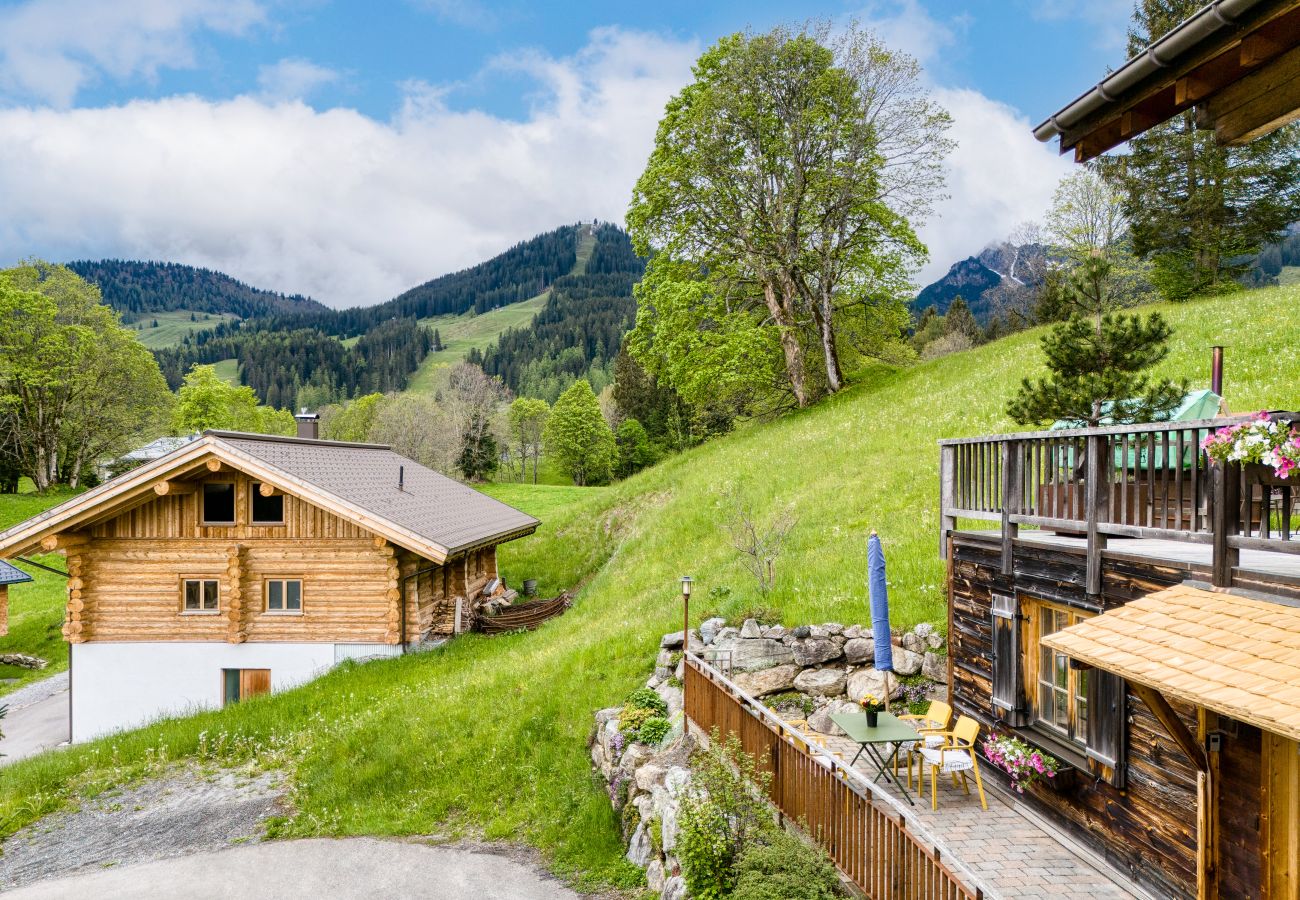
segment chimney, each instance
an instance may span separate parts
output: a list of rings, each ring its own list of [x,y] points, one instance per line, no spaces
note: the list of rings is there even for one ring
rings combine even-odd
[[[1215,345],[1212,350],[1211,391],[1221,398],[1223,397],[1223,375],[1224,347]]]
[[[300,413],[295,415],[295,419],[297,424],[297,437],[308,439],[319,439],[319,415],[316,413],[309,413],[304,406]]]

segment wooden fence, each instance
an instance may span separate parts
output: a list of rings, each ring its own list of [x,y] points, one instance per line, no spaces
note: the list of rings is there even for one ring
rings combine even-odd
[[[941,862],[939,848],[931,847],[910,831],[903,816],[853,781],[860,776],[850,771],[847,766],[810,746],[801,735],[739,689],[714,668],[692,654],[685,665],[685,709],[690,720],[707,734],[716,728],[723,738],[735,735],[744,751],[754,758],[759,769],[770,773],[769,796],[775,806],[822,846],[842,872],[872,900],[980,900],[981,890],[972,891]]]
[[[1088,594],[1100,593],[1101,554],[1109,537],[1153,538],[1212,546],[1213,583],[1230,587],[1241,548],[1300,554],[1300,541],[1292,530],[1296,512],[1291,484],[1275,480],[1264,466],[1209,465],[1199,445],[1218,426],[1250,417],[1226,419],[1044,431],[941,441],[941,551],[946,552],[946,538],[960,518],[998,522],[1003,532],[1003,570],[1010,572],[1012,542],[1023,525],[1087,537],[1089,554]],[[1273,418],[1290,424],[1296,413],[1278,413]]]

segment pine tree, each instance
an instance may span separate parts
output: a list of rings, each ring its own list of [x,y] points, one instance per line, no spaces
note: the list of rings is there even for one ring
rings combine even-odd
[[[471,415],[471,420],[462,437],[462,449],[457,462],[457,467],[468,481],[483,481],[495,472],[500,462],[498,445],[495,437],[482,419],[482,413],[477,411]]]
[[[1020,425],[1041,425],[1057,420],[1078,421],[1094,427],[1105,418],[1115,423],[1149,422],[1159,419],[1175,409],[1187,392],[1187,384],[1164,379],[1155,382],[1141,373],[1165,359],[1172,329],[1158,312],[1145,317],[1110,310],[1105,291],[1110,280],[1112,264],[1101,255],[1080,263],[1067,277],[1066,289],[1074,295],[1076,308],[1091,309],[1091,316],[1076,311],[1066,321],[1059,323],[1041,340],[1050,375],[1040,380],[1024,379],[1016,397],[1008,405],[1007,414]]]
[[[1287,225],[1300,217],[1300,125],[1289,125],[1240,147],[1219,146],[1213,132],[1197,129],[1194,110],[1190,109],[1130,140],[1130,153],[1099,160],[1100,170],[1126,193],[1125,211],[1131,223],[1134,253],[1153,262],[1152,282],[1169,299],[1184,299],[1195,294],[1233,290],[1260,246],[1280,240]],[[1130,56],[1138,53],[1202,7],[1202,0],[1138,0],[1129,34]]]
[[[432,352],[441,352],[444,348],[444,347],[439,330],[435,328],[433,335]]]

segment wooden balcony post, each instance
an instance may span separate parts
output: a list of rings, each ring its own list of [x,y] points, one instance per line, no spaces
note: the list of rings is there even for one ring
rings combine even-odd
[[[1004,440],[1001,444],[1001,463],[1002,475],[1001,498],[1002,555],[1001,570],[1004,575],[1013,574],[1014,556],[1014,541],[1018,534],[1018,524],[1010,520],[1012,515],[1020,513],[1022,488],[1022,468],[1023,444],[1018,441]]]
[[[1108,520],[1110,495],[1108,454],[1110,444],[1106,435],[1092,434],[1087,437],[1086,450],[1086,461],[1085,508],[1087,545],[1086,595],[1096,598],[1102,594],[1103,580],[1102,556],[1108,538],[1098,530],[1099,523]]]
[[[1232,587],[1233,573],[1239,562],[1239,549],[1228,546],[1228,537],[1237,534],[1241,515],[1240,504],[1241,468],[1235,462],[1212,465],[1213,507],[1211,511],[1212,545],[1212,584],[1216,587]]]
[[[955,505],[956,461],[956,447],[951,445],[940,446],[940,555],[942,559],[948,559],[948,535],[956,529],[956,518],[948,513]]]

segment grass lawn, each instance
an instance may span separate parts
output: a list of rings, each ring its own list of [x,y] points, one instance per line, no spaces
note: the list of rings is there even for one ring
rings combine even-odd
[[[575,607],[532,634],[459,638],[441,651],[340,669],[298,690],[15,763],[0,781],[0,828],[6,833],[63,804],[177,758],[199,756],[293,767],[294,815],[279,828],[283,834],[416,834],[469,832],[524,841],[543,849],[557,871],[589,884],[634,882],[639,876],[623,861],[608,800],[591,775],[585,742],[593,710],[617,703],[648,674],[659,636],[679,624],[678,576],[691,573],[697,580],[693,619],[715,612],[738,616],[753,605],[775,606],[784,622],[866,622],[865,541],[871,527],[880,530],[888,560],[894,622],[943,621],[943,566],[937,555],[937,438],[1008,430],[1003,408],[1021,376],[1039,372],[1038,331],[908,368],[870,367],[843,394],[816,407],[771,423],[749,425],[613,486],[595,489],[498,483],[487,491],[545,520],[537,535],[501,547],[500,566],[510,583],[538,577],[544,594],[582,584]],[[1295,373],[1300,372],[1300,286],[1161,308],[1177,331],[1165,371],[1206,383],[1211,343],[1227,345],[1226,394],[1234,410],[1293,406]],[[778,583],[770,597],[761,597],[721,530],[723,491],[733,484],[764,516],[792,503],[800,519],[777,566]]]
[[[190,321],[191,310],[173,310],[164,312],[143,314],[140,320],[126,327],[133,331],[139,341],[150,349],[159,349],[178,345],[188,335],[198,330],[213,329],[222,323],[237,320],[237,316],[221,313],[193,313],[198,321]],[[151,326],[155,319],[159,324],[157,328]]]
[[[231,385],[236,387],[240,386],[239,369],[239,365],[237,360],[233,358],[219,361],[214,364],[214,368],[217,376],[222,380]]]
[[[0,698],[25,684],[67,670],[68,650],[61,633],[66,597],[66,578],[14,560],[13,563],[35,578],[33,582],[9,586],[9,633],[0,639],[0,653],[24,653],[49,660],[50,666],[41,671],[0,664]],[[53,492],[44,495],[29,492],[16,494],[0,494],[0,532],[67,499],[72,494]],[[65,558],[58,553],[32,556],[35,561],[65,571]]]

